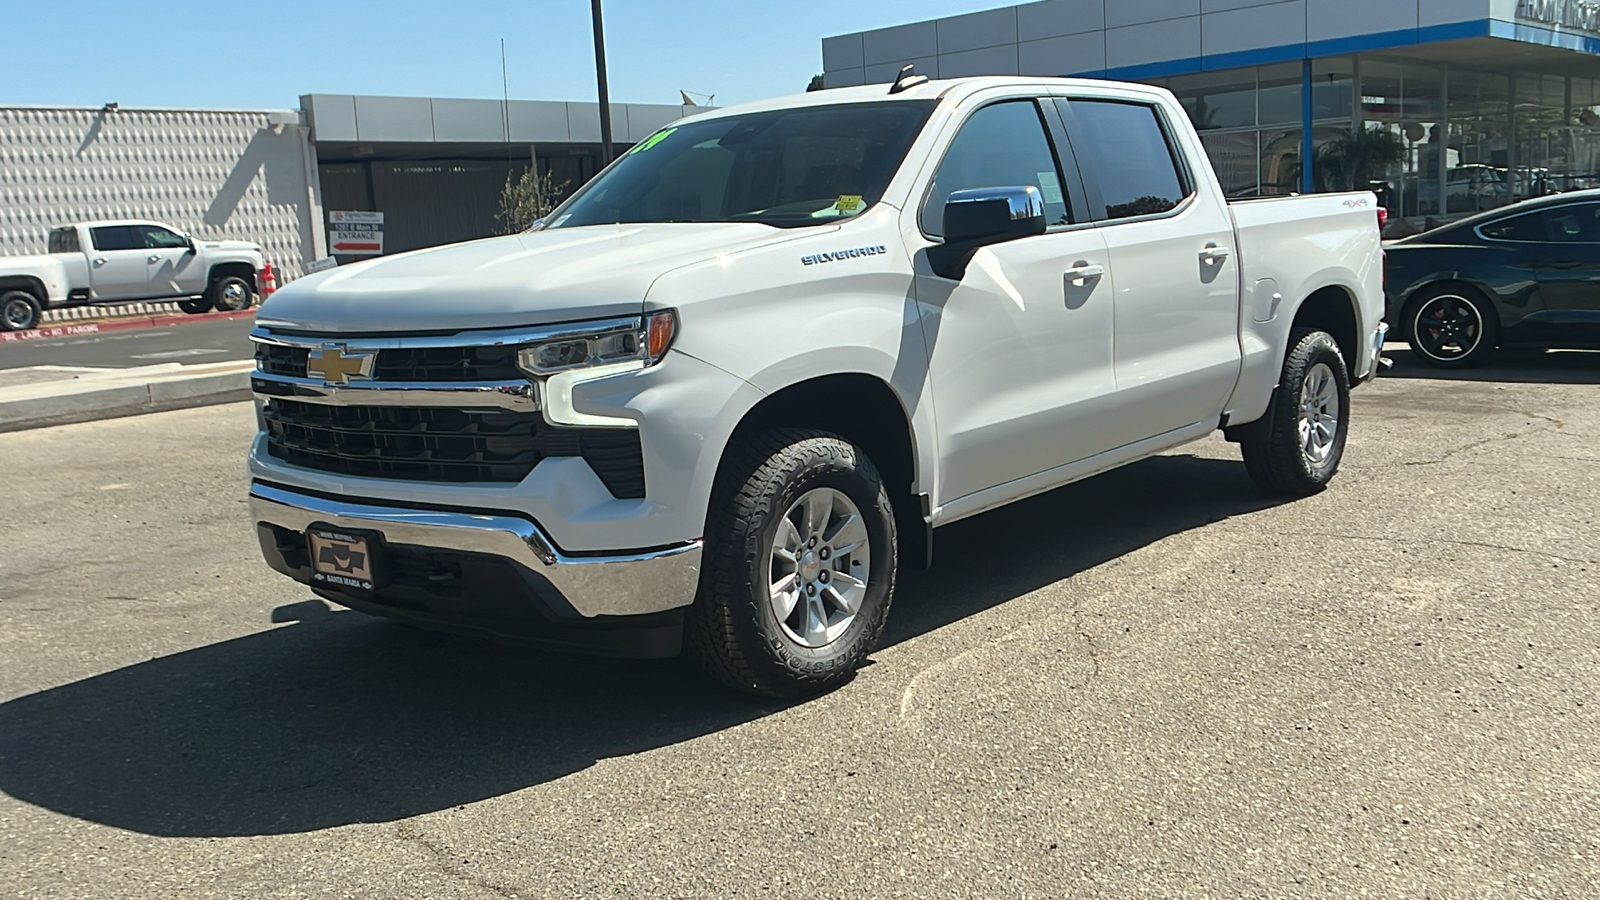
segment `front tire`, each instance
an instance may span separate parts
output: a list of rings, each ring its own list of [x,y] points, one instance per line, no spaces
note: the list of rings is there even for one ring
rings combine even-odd
[[[246,280],[237,276],[222,276],[212,283],[208,298],[213,308],[220,312],[233,312],[250,308],[254,302],[254,290]]]
[[[688,617],[686,634],[689,650],[703,668],[721,682],[750,693],[787,698],[817,695],[847,683],[882,636],[892,599],[897,566],[897,538],[892,507],[877,470],[858,446],[821,432],[787,429],[764,432],[733,442],[713,493],[704,566],[698,595]]]
[[[1292,332],[1281,378],[1267,416],[1246,428],[1240,443],[1247,470],[1254,481],[1269,492],[1292,496],[1309,496],[1323,491],[1337,472],[1348,436],[1350,378],[1336,339],[1324,331],[1300,328]]]
[[[42,307],[38,298],[29,292],[20,290],[14,290],[0,294],[0,329],[11,331],[31,330],[39,327],[42,317]]]

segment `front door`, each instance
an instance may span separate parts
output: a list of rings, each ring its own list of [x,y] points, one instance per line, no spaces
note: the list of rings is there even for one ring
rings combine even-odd
[[[148,277],[149,255],[135,226],[127,225],[94,227],[90,229],[93,251],[89,256],[91,284],[96,299],[107,300],[135,299],[149,295]]]
[[[1157,108],[1146,103],[1092,98],[1057,100],[1084,172],[1086,186],[1108,245],[1115,288],[1115,376],[1120,406],[1127,412],[1109,425],[1118,447],[1219,418],[1238,381],[1243,358],[1239,342],[1239,266],[1231,216],[1220,198],[1200,195],[1194,178],[1176,162],[1187,157]]]
[[[201,294],[205,288],[205,273],[197,261],[197,256],[190,251],[187,239],[171,230],[155,225],[135,225],[146,250],[148,294],[152,296],[191,296]]]
[[[1039,102],[1017,98],[980,107],[964,121],[940,164],[909,236],[914,240],[940,238],[944,203],[953,191],[987,187],[1033,186],[1041,192],[1052,228],[1049,233],[978,250],[959,281],[934,275],[924,252],[917,255],[917,296],[928,352],[940,458],[937,502],[943,504],[1085,458],[1107,449],[1102,436],[1115,402],[1112,363],[1113,310],[1106,246],[1098,230],[1083,226],[1073,209]]]
[[[1585,203],[1552,208],[1542,212],[1548,240],[1536,250],[1541,294],[1545,309],[1535,317],[1544,338],[1554,343],[1589,343],[1600,341],[1600,203]]]

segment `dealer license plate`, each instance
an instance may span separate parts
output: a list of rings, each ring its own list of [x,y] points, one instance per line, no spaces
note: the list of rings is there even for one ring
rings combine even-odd
[[[308,532],[313,570],[313,580],[340,587],[371,591],[374,587],[375,575],[371,539],[367,535],[328,529],[313,528]]]

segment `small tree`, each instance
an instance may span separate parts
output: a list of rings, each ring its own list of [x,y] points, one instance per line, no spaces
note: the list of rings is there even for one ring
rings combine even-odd
[[[806,90],[808,92],[820,91],[824,89],[824,75],[818,74],[812,77]]]
[[[1369,127],[1353,131],[1321,147],[1317,154],[1314,172],[1321,190],[1366,190],[1392,167],[1405,161],[1407,149],[1403,139],[1392,131],[1379,127]]]
[[[564,181],[558,184],[550,173],[540,174],[536,166],[532,166],[514,181],[509,175],[500,197],[500,211],[496,216],[501,234],[513,234],[527,230],[537,221],[547,216],[562,200],[570,181]]]

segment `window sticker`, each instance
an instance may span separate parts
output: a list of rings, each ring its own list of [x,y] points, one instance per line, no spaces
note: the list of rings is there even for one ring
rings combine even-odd
[[[864,198],[859,195],[841,195],[836,202],[835,207],[840,213],[848,215],[858,212],[862,207]]]
[[[1037,174],[1040,188],[1046,203],[1053,204],[1060,204],[1064,202],[1064,197],[1062,189],[1057,173],[1051,172],[1042,172]]]
[[[676,128],[669,128],[654,135],[634,147],[628,151],[628,155],[632,155],[645,152],[653,148],[665,140],[678,130]]]

